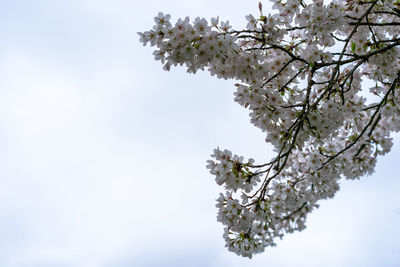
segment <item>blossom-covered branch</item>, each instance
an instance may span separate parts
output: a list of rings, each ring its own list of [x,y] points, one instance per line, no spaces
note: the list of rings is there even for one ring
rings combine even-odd
[[[266,133],[266,141],[274,146],[276,156],[266,163],[257,163],[251,158],[247,160],[227,150],[215,149],[207,166],[217,183],[226,189],[217,200],[218,219],[225,227],[224,237],[229,250],[246,257],[264,251],[265,247],[275,245],[276,238],[281,238],[286,233],[304,229],[307,215],[316,207],[319,200],[333,197],[339,188],[338,180],[343,177],[354,179],[373,172],[377,156],[389,152],[392,145],[391,132],[400,131],[400,59],[400,1],[375,0],[371,1],[353,0],[338,0],[325,3],[321,0],[308,1],[294,0],[271,0],[276,13],[264,15],[261,2],[259,6],[260,14],[246,16],[248,24],[245,30],[233,30],[228,21],[212,18],[209,24],[205,18],[179,19],[173,26],[170,22],[170,16],[159,13],[155,19],[156,25],[150,30],[139,34],[141,43],[157,47],[154,54],[156,60],[160,60],[166,71],[172,66],[185,65],[190,73],[207,69],[211,74],[224,79],[233,79],[237,81],[234,100],[249,110],[251,123]]]

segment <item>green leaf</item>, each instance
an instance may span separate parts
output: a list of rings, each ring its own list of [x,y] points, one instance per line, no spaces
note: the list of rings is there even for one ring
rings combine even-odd
[[[353,41],[352,40],[351,46],[351,50],[354,54],[355,53],[356,47],[356,43]]]

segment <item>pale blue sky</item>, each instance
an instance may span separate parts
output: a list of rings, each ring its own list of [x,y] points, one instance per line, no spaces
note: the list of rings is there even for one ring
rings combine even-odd
[[[152,50],[139,44],[137,33],[153,26],[153,17],[160,11],[172,14],[173,20],[185,15],[210,17],[218,15],[241,28],[245,23],[244,16],[251,12],[256,13],[258,1],[250,1],[243,7],[244,1],[131,1],[125,0],[103,1],[86,0],[56,1],[4,1],[0,13],[0,267],[67,267],[240,266],[399,266],[400,260],[400,181],[397,167],[400,156],[400,137],[396,140],[393,151],[379,161],[375,174],[357,181],[346,181],[335,198],[321,203],[321,208],[312,212],[305,231],[286,236],[278,245],[249,261],[226,251],[222,237],[222,227],[216,220],[215,200],[220,190],[205,167],[209,155],[217,145],[264,162],[273,155],[262,134],[249,123],[247,112],[233,101],[233,81],[218,80],[205,73],[190,76],[182,69],[174,69],[167,74],[152,57]]]

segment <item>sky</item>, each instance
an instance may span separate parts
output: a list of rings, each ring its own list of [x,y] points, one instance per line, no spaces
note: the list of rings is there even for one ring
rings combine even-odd
[[[264,142],[265,136],[249,123],[248,112],[233,101],[234,81],[219,80],[204,73],[192,75],[179,67],[165,73],[159,63],[154,61],[151,48],[139,44],[137,32],[148,30],[153,26],[153,17],[160,11],[171,14],[173,20],[184,16],[209,18],[218,15],[240,29],[245,25],[245,15],[257,12],[258,1],[220,0],[189,1],[177,0],[164,1],[92,0],[47,1],[5,0],[0,12],[0,267],[65,267],[242,266],[400,266],[400,181],[397,166],[400,156],[400,137],[396,134],[392,151],[380,159],[373,175],[354,181],[342,181],[340,192],[332,199],[320,202],[321,206],[309,216],[306,230],[285,236],[278,245],[249,260],[228,252],[222,238],[223,228],[216,220],[215,200],[220,190],[205,167],[206,161],[216,146],[230,149],[234,152],[264,162],[273,156],[271,148]]]

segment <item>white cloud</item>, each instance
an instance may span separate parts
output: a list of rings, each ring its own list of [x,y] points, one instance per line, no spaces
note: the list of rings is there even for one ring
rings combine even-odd
[[[0,256],[6,266],[20,266],[34,262],[56,264],[65,262],[75,266],[99,266],[125,253],[135,254],[143,247],[152,248],[155,239],[166,240],[155,244],[159,248],[168,244],[178,246],[179,242],[191,237],[198,242],[205,240],[200,225],[207,227],[216,223],[214,219],[213,199],[216,194],[212,180],[207,176],[203,183],[205,159],[190,151],[184,151],[180,146],[174,151],[167,150],[172,146],[156,147],[151,142],[161,134],[148,132],[150,137],[144,141],[136,138],[144,135],[137,132],[131,139],[118,132],[124,129],[112,123],[114,111],[120,117],[115,120],[125,121],[121,116],[131,117],[132,124],[141,117],[138,113],[123,114],[118,111],[118,104],[129,104],[120,97],[129,97],[131,106],[139,105],[145,94],[137,86],[121,81],[126,73],[118,69],[97,70],[99,77],[93,81],[82,81],[75,74],[31,56],[19,53],[10,55],[9,59],[2,62],[2,71],[8,79],[1,81],[0,122],[7,149],[0,154],[9,163],[2,165],[2,181],[0,210],[2,217],[16,220],[19,224],[17,231],[24,231],[24,238],[15,243],[14,251]],[[143,72],[139,79],[129,78],[136,83],[147,76]],[[204,196],[208,196],[209,204],[203,205]],[[184,138],[170,142],[191,142]],[[200,231],[192,232],[194,225]],[[215,234],[214,230],[207,230],[211,234]],[[144,128],[135,131],[149,131]],[[124,92],[134,88],[134,92]],[[133,111],[140,112],[136,107]]]

